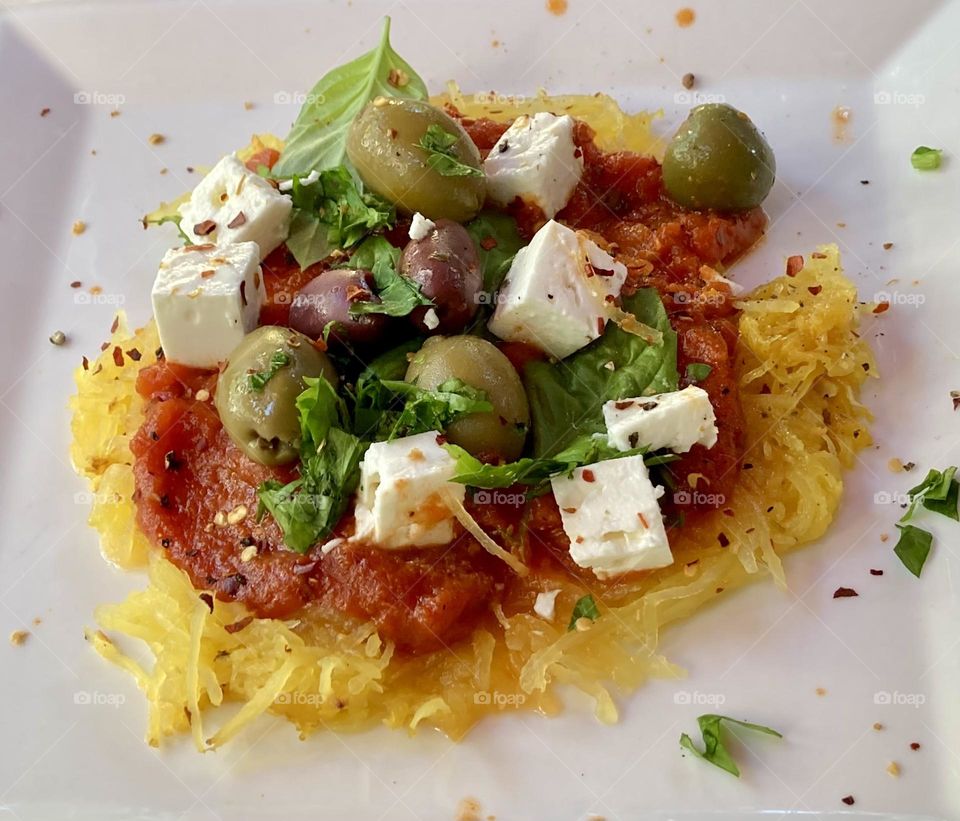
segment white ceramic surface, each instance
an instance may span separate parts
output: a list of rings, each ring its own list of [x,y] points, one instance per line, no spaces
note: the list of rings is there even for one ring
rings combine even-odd
[[[23,647],[0,644],[0,819],[454,818],[459,801],[470,795],[498,819],[738,818],[757,810],[949,818],[960,816],[958,527],[934,522],[939,538],[920,582],[905,573],[882,538],[900,514],[897,504],[874,503],[906,490],[917,476],[888,472],[891,456],[928,468],[958,462],[960,425],[947,392],[960,387],[956,278],[960,270],[959,3],[802,0],[692,0],[697,22],[681,29],[673,18],[681,2],[570,0],[566,15],[550,15],[540,0],[485,2],[129,2],[12,7],[0,14],[0,284],[0,631],[31,630]],[[864,300],[888,293],[894,309],[868,328],[885,378],[868,386],[878,445],[859,459],[836,525],[821,543],[788,559],[789,594],[763,582],[732,596],[664,636],[664,651],[690,671],[688,680],[656,682],[622,703],[623,721],[613,729],[597,724],[583,699],[573,698],[564,717],[508,716],[485,723],[457,746],[434,734],[413,738],[387,731],[298,742],[291,727],[268,718],[230,748],[201,756],[177,742],[157,752],[143,744],[145,705],[129,679],[97,658],[81,638],[96,603],[116,599],[143,581],[105,566],[87,526],[85,489],[67,464],[71,369],[105,339],[116,302],[144,321],[152,274],[172,234],[140,231],[139,216],[197,182],[185,167],[210,163],[257,131],[285,132],[298,107],[292,101],[327,69],[371,46],[384,11],[394,16],[394,43],[435,89],[453,77],[467,90],[611,92],[630,108],[664,108],[667,133],[692,101],[678,80],[688,70],[698,75],[697,95],[719,95],[752,114],[776,150],[779,172],[768,239],[734,273],[751,284],[781,273],[784,257],[836,241]],[[742,780],[679,753],[678,736],[709,710],[741,716],[782,729],[785,739],[751,738],[739,750]],[[921,143],[946,149],[942,171],[924,174],[910,168],[909,153]],[[101,304],[78,302],[71,280],[103,286]],[[850,122],[838,141],[831,116],[837,106],[849,106]],[[856,599],[831,599],[841,584],[860,591]],[[63,349],[46,342],[56,328],[70,336]],[[78,218],[89,224],[81,237],[70,233]],[[154,131],[168,136],[161,146],[146,143]],[[899,779],[885,772],[891,760],[902,766]]]

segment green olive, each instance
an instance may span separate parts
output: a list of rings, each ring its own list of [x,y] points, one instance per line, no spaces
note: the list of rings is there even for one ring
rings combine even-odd
[[[461,164],[480,170],[481,161],[478,149],[459,123],[439,109],[420,101],[381,97],[370,103],[357,115],[350,127],[347,142],[347,156],[367,187],[396,205],[399,210],[408,213],[419,212],[431,219],[447,218],[459,222],[469,221],[479,210],[486,195],[483,175],[443,175],[428,163],[430,153],[419,145],[430,126],[436,126],[457,139],[449,149]]]
[[[304,377],[322,377],[336,385],[337,375],[326,354],[317,349],[309,338],[288,328],[275,326],[263,326],[248,334],[232,353],[218,379],[215,402],[224,429],[241,450],[252,459],[264,465],[273,466],[291,462],[299,456],[300,430],[299,415],[295,404],[298,396],[305,388]]]
[[[406,374],[406,380],[428,390],[435,389],[450,379],[458,379],[475,388],[484,391],[493,407],[493,412],[469,414],[451,424],[446,431],[447,438],[479,458],[489,461],[513,461],[522,453],[529,421],[529,409],[526,395],[519,376],[507,357],[490,342],[474,336],[436,337],[428,339],[412,360]]]
[[[680,205],[690,208],[707,208],[722,211],[740,211],[760,205],[772,188],[775,178],[775,159],[772,149],[747,115],[726,104],[704,104],[693,109],[668,146],[662,165],[664,185],[671,198]]]

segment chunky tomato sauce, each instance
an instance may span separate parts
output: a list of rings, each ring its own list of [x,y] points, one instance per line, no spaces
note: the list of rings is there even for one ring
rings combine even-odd
[[[141,371],[136,388],[147,400],[145,421],[132,442],[139,525],[174,564],[186,571],[197,588],[213,590],[219,598],[243,601],[257,616],[290,618],[309,606],[335,621],[344,617],[375,621],[382,635],[404,651],[426,653],[468,636],[479,621],[488,618],[492,601],[509,602],[530,587],[465,533],[448,547],[396,552],[346,543],[324,554],[318,546],[303,556],[284,548],[279,528],[269,515],[257,521],[257,487],[268,478],[288,482],[297,474],[293,468],[273,469],[252,462],[228,439],[213,404],[217,373],[181,367],[162,361]],[[601,235],[629,268],[628,288],[657,286],[678,336],[680,373],[692,362],[711,365],[711,374],[700,384],[709,392],[718,418],[719,442],[711,451],[698,446],[670,467],[676,482],[717,498],[728,495],[737,474],[742,426],[732,362],[736,336],[735,311],[726,290],[705,284],[701,266],[719,267],[740,255],[761,237],[766,221],[760,209],[734,216],[684,211],[664,198],[658,162],[632,154],[605,154],[594,145],[590,128],[579,124],[576,137],[586,162],[583,180],[559,219]],[[549,494],[524,507],[507,491],[497,504],[469,505],[471,512],[492,536],[521,556],[537,576],[581,575],[593,589],[600,586],[590,572],[576,567],[570,559],[556,506]],[[263,324],[286,324],[292,295],[324,269],[319,265],[302,272],[282,245],[263,264],[268,299],[260,317]],[[506,126],[485,120],[462,121],[482,151],[489,150]],[[529,238],[543,220],[542,214],[517,202],[510,209]],[[540,354],[525,345],[504,344],[504,351],[516,366]],[[347,514],[331,538],[353,533],[352,515]]]

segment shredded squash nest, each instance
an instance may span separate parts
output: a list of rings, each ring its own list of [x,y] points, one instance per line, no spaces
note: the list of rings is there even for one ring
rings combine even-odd
[[[399,728],[434,727],[457,739],[484,715],[506,709],[536,709],[552,715],[561,709],[556,685],[573,685],[593,697],[600,721],[617,721],[615,695],[632,691],[650,677],[678,677],[684,673],[657,651],[661,628],[716,599],[718,587],[727,590],[768,574],[783,586],[782,554],[822,535],[835,515],[842,493],[842,473],[869,442],[869,412],[858,400],[861,385],[876,369],[870,349],[857,333],[861,308],[853,284],[841,273],[836,246],[823,246],[795,277],[779,277],[743,299],[737,372],[745,420],[747,468],[727,505],[736,515],[712,514],[700,527],[675,530],[673,566],[617,587],[588,631],[567,631],[565,621],[546,622],[531,612],[506,616],[498,610],[496,631],[478,629],[470,640],[448,651],[421,657],[400,657],[369,623],[344,634],[321,622],[250,619],[242,604],[214,601],[212,612],[182,572],[153,551],[136,526],[129,442],[142,418],[142,401],[133,388],[138,368],[152,361],[158,341],[153,323],[132,333],[121,316],[109,349],[76,376],[78,394],[71,398],[74,465],[90,481],[95,498],[89,522],[99,531],[104,557],[125,568],[148,566],[149,585],[120,603],[100,606],[94,615],[101,629],[87,631],[87,638],[102,656],[133,675],[150,705],[146,740],[155,747],[167,736],[189,732],[200,751],[224,744],[265,711],[287,717],[304,737],[317,729],[356,730],[380,723]],[[590,120],[600,98],[566,99],[572,113]],[[557,613],[568,613],[583,591],[571,585],[559,594]],[[141,362],[115,365],[113,346],[142,352]],[[156,660],[144,667],[127,641],[144,641]],[[720,548],[718,533],[725,533],[730,547]]]

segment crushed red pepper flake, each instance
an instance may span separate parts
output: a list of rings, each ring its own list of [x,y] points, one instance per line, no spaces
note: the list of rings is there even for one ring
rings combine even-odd
[[[254,618],[251,616],[247,616],[234,623],[225,626],[224,629],[231,634],[241,631],[251,623]]]
[[[871,575],[876,576],[880,576],[884,575],[884,571],[881,569],[877,569],[871,568],[869,572],[870,572]]]
[[[912,751],[917,751],[921,749],[921,747],[920,743],[916,742],[912,742],[909,746]]]
[[[881,314],[887,311],[890,307],[890,303],[886,301],[882,301],[876,305],[873,309],[873,314]]]
[[[804,263],[803,256],[799,255],[791,255],[786,262],[786,275],[790,277],[794,277],[802,270]]]
[[[855,589],[844,587],[838,587],[833,594],[834,599],[840,598],[855,597],[859,595]]]
[[[114,346],[112,354],[114,363],[118,367],[123,367],[124,361],[123,352],[119,346]]]
[[[41,117],[46,117],[50,114],[51,110],[49,107],[45,107],[41,109],[40,114]]]
[[[953,410],[956,411],[960,408],[960,391],[956,390],[952,390],[950,393],[951,401],[952,399]]]
[[[581,474],[583,480],[589,483],[595,482],[595,475],[593,471],[589,469],[584,469]]]
[[[119,326],[119,317],[115,316],[113,321],[111,325],[111,334],[116,333]]]
[[[198,236],[206,236],[213,232],[216,228],[216,223],[212,220],[208,219],[194,225],[193,230],[194,234]]]
[[[498,245],[496,238],[492,236],[486,236],[481,239],[480,244],[483,250],[489,251],[497,247]]]
[[[232,229],[237,228],[245,224],[247,221],[246,215],[243,211],[239,211],[235,217],[227,224],[227,227]]]
[[[817,285],[815,286],[809,286],[808,291],[813,295],[818,295],[822,290],[822,285]]]
[[[847,795],[840,800],[847,806],[851,806],[855,804],[855,798],[851,795]]]
[[[85,371],[90,369],[89,368],[89,361],[87,357],[83,355],[82,360],[82,366]]]
[[[78,280],[77,280],[70,282],[70,287],[76,289],[82,287],[82,282]]]
[[[212,594],[205,592],[199,595],[200,600],[204,602],[208,607],[211,613],[213,612],[214,608],[214,603]]]

